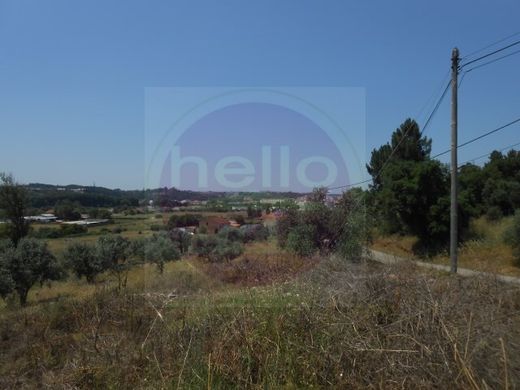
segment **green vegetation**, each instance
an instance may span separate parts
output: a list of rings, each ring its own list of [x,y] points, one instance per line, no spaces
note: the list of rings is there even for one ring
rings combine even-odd
[[[7,226],[7,234],[16,246],[20,240],[28,234],[29,230],[29,224],[24,218],[27,205],[27,194],[24,188],[20,186],[15,182],[13,177],[4,173],[0,173],[0,209],[3,209],[3,213],[9,222]]]
[[[168,221],[167,228],[170,230],[179,227],[198,226],[201,219],[202,218],[200,214],[184,214],[180,215],[172,215]]]
[[[191,248],[194,254],[210,262],[220,262],[233,259],[239,256],[243,251],[243,245],[239,242],[233,241],[213,235],[198,234],[193,239]]]
[[[408,118],[392,135],[391,142],[373,150],[370,162],[367,168],[373,179],[373,184],[368,197],[371,212],[378,223],[380,233],[387,234],[411,235],[417,237],[413,250],[415,254],[434,256],[446,249],[449,238],[449,223],[450,207],[449,192],[450,188],[448,167],[430,158],[431,140],[422,136],[417,123]],[[459,240],[470,239],[469,221],[485,215],[489,222],[497,221],[503,216],[512,215],[520,205],[520,152],[511,151],[505,155],[496,151],[491,154],[488,162],[482,167],[471,164],[462,165],[459,174],[460,187],[459,206]]]
[[[97,253],[94,247],[88,244],[80,242],[73,242],[67,247],[63,256],[66,263],[78,278],[85,277],[88,283],[94,283],[96,276],[105,271],[105,267]]]
[[[17,247],[7,242],[0,244],[1,253],[0,262],[0,273],[3,275],[2,280],[6,283],[0,287],[4,298],[10,291],[9,287],[18,294],[19,299],[22,306],[26,304],[29,290],[38,282],[42,284],[47,281],[60,279],[64,277],[63,269],[48,249],[46,243],[30,238],[22,238],[18,243]]]
[[[310,256],[316,252],[325,253],[335,253],[345,259],[354,260],[359,260],[362,254],[362,247],[369,239],[369,231],[364,212],[364,193],[354,190],[345,192],[333,207],[325,206],[326,190],[321,187],[313,191],[307,203],[302,210],[298,210],[293,203],[289,202],[284,205],[283,215],[277,226],[277,239],[280,246],[302,256]]]
[[[44,303],[23,311],[6,311],[1,314],[0,386],[4,388],[22,387],[119,388],[297,388],[321,387],[364,388],[376,383],[385,389],[404,382],[408,388],[467,388],[483,382],[490,388],[501,388],[519,382],[520,353],[516,341],[520,320],[516,305],[519,289],[498,289],[494,280],[456,279],[421,273],[413,269],[380,267],[362,264],[354,265],[330,258],[322,261],[318,267],[280,284],[244,289],[232,284],[223,284],[200,270],[199,266],[182,261],[168,264],[163,275],[144,283],[138,278],[119,294],[104,289],[85,297]],[[250,262],[243,275],[254,270],[254,262]]]
[[[515,215],[512,222],[510,228],[506,231],[505,236],[505,241],[512,247],[514,259],[517,266],[520,266],[520,210],[518,210]]]
[[[87,227],[79,225],[60,225],[59,228],[49,227],[41,227],[30,232],[30,236],[34,238],[45,239],[54,239],[64,237],[84,234],[88,232]]]

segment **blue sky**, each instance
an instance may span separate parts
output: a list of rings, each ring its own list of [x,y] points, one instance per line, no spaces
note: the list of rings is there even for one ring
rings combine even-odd
[[[366,91],[366,157],[371,149],[387,141],[392,131],[407,117],[416,117],[448,72],[451,48],[458,45],[462,56],[519,30],[520,3],[516,0],[500,1],[310,1],[306,0],[218,1],[84,1],[0,0],[0,171],[12,172],[20,182],[96,184],[113,188],[142,188],[144,180],[144,139],[145,89],[152,87],[196,86],[202,87],[248,86],[361,87]],[[520,54],[467,74],[460,92],[460,142],[466,140],[520,116]],[[460,161],[466,160],[520,140],[520,131],[517,125],[460,150]],[[449,147],[449,105],[447,100],[426,133],[433,138],[433,153]],[[417,119],[424,122],[424,114]]]

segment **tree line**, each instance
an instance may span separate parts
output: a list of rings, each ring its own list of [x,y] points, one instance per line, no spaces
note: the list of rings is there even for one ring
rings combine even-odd
[[[445,248],[449,241],[450,191],[450,177],[449,166],[431,157],[432,140],[421,134],[418,124],[413,119],[408,119],[392,133],[390,141],[373,151],[367,169],[372,178],[373,183],[367,193],[368,204],[371,212],[383,233],[412,234],[419,238],[414,250],[419,253],[435,253]],[[520,152],[512,150],[505,154],[498,151],[492,152],[488,161],[482,167],[468,162],[459,169],[459,239],[464,240],[468,235],[469,220],[484,215],[490,220],[513,214],[520,206]]]

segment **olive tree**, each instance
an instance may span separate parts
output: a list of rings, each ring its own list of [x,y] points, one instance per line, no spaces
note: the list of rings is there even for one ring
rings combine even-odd
[[[11,293],[14,289],[14,282],[11,276],[9,268],[10,264],[10,259],[12,259],[14,255],[15,248],[10,240],[1,240],[0,243],[0,297],[4,298]]]
[[[118,290],[121,290],[122,287],[126,287],[127,281],[128,271],[131,266],[130,245],[130,241],[127,239],[119,235],[106,235],[99,238],[96,245],[96,255],[104,268],[116,276],[118,283]]]
[[[154,235],[147,239],[144,244],[144,260],[157,265],[159,271],[162,275],[165,263],[171,261],[180,259],[180,254],[179,250],[171,240],[166,235]]]
[[[4,209],[4,214],[9,223],[8,226],[9,235],[16,247],[19,241],[29,233],[29,223],[25,220],[24,216],[27,205],[27,194],[25,188],[16,183],[12,175],[0,173],[0,209]]]
[[[35,283],[43,284],[45,281],[58,280],[64,276],[63,270],[56,259],[48,249],[46,243],[42,241],[30,238],[24,238],[20,240],[16,249],[4,252],[5,261],[14,285],[14,290],[18,293],[21,306],[26,305],[28,292]]]
[[[98,256],[94,247],[85,243],[78,242],[74,242],[67,247],[63,255],[66,263],[73,271],[78,278],[80,278],[84,276],[89,284],[94,283],[96,276],[104,271],[105,269],[104,265],[100,257]]]

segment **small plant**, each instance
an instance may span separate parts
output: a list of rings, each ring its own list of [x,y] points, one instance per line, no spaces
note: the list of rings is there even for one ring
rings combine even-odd
[[[512,247],[515,260],[517,266],[520,266],[520,210],[517,210],[513,219],[511,227],[506,231],[505,235],[505,239],[506,243]]]

